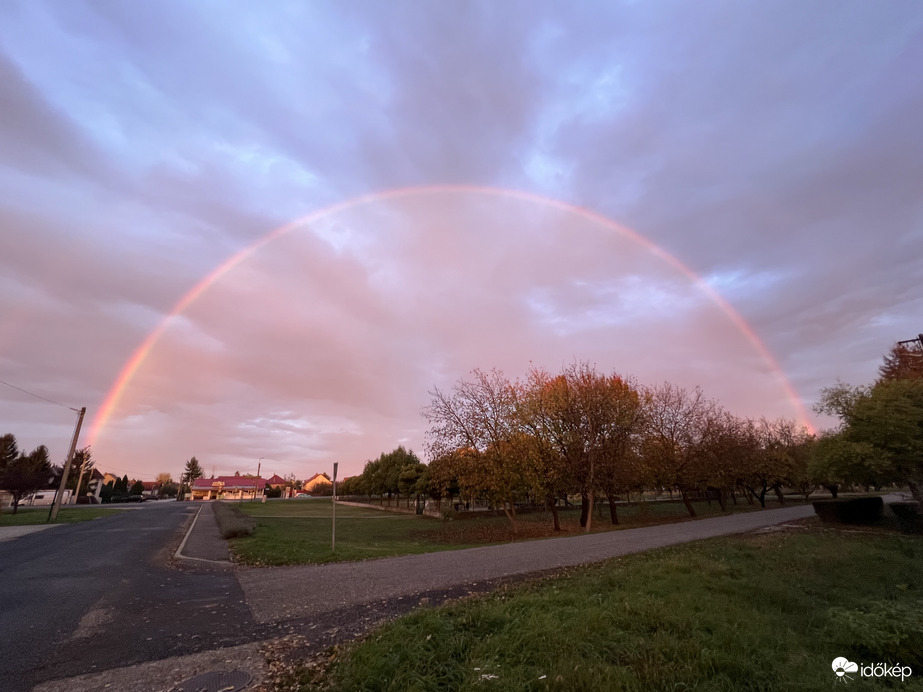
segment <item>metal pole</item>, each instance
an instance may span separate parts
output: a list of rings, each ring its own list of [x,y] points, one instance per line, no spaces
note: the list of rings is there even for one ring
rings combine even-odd
[[[55,522],[63,496],[71,464],[72,459],[74,455],[83,419],[86,411],[86,407],[82,407],[78,414],[76,425],[69,452],[64,465],[62,472],[61,480],[50,510],[47,522]]]
[[[333,466],[333,479],[332,484],[333,484],[332,507],[332,552],[335,552],[335,517],[336,495],[336,480],[337,476],[338,462],[335,462]]]

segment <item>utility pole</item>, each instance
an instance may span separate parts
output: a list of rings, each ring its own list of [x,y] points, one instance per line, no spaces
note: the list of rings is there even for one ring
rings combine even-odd
[[[336,495],[336,480],[337,476],[338,462],[334,462],[333,469],[333,478],[332,482],[333,486],[332,505],[332,552],[335,552],[335,517]]]
[[[261,467],[261,462],[263,458],[262,456],[258,461],[257,476],[255,480],[255,486],[254,491],[253,500],[255,500],[257,492],[259,488],[260,473]],[[262,494],[265,495],[265,488]]]
[[[75,452],[80,430],[86,411],[86,407],[82,407],[78,413],[76,425],[69,452],[64,465],[60,483],[50,510],[47,522],[55,521],[63,498],[65,488],[73,457]]]
[[[923,350],[923,334],[918,334],[917,338],[906,340],[900,341],[897,343],[901,346],[908,344],[918,343]]]

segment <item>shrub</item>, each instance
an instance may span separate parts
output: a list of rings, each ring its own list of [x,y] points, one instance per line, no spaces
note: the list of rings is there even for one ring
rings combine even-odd
[[[895,502],[887,504],[897,518],[902,532],[914,534],[923,534],[923,508],[916,502]]]
[[[874,523],[882,517],[884,503],[882,497],[873,497],[843,498],[813,501],[813,506],[816,513],[823,521],[834,523],[865,524]]]
[[[215,518],[220,532],[223,538],[227,539],[235,537],[253,535],[257,524],[253,518],[245,514],[233,505],[216,500],[213,504]]]

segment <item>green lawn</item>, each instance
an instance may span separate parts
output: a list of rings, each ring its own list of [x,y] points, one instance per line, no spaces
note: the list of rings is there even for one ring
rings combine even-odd
[[[503,516],[458,519],[447,521],[420,516],[392,513],[337,504],[336,552],[331,552],[331,502],[329,498],[323,499],[233,503],[258,521],[254,535],[231,539],[230,546],[237,560],[249,565],[285,565],[351,561],[436,551],[583,533],[579,523],[579,507],[560,511],[562,532],[554,533],[549,512],[539,512],[519,515],[515,527]],[[690,519],[682,503],[648,502],[618,507],[620,525],[611,525],[607,506],[601,514],[594,513],[593,532],[616,530]],[[718,503],[694,502],[699,519],[722,514]],[[728,504],[728,512],[745,512],[760,509],[759,505]],[[766,505],[771,508],[779,505],[774,502]]]
[[[0,526],[13,526],[45,524],[49,515],[49,507],[20,507],[15,515],[9,510],[5,510],[0,516]],[[64,507],[60,509],[55,523],[68,523],[86,521],[126,510],[93,506],[78,506],[76,507]]]
[[[327,499],[312,500],[291,500],[262,503],[240,503],[239,508],[257,519],[256,532],[250,536],[229,539],[231,550],[240,562],[253,565],[283,565],[351,561],[469,547],[462,544],[437,542],[433,537],[443,527],[440,520],[412,515],[392,514],[375,510],[336,505],[336,551],[331,553],[332,524],[331,519],[331,501]]]
[[[323,689],[346,690],[728,690],[923,690],[923,538],[816,530],[809,533],[770,533],[712,540],[630,556],[438,608],[423,609],[390,624],[337,655],[322,681]],[[830,665],[840,655],[858,663],[912,664],[915,673],[909,679],[891,684],[859,677],[841,686]],[[312,689],[319,670],[304,667],[287,689]]]

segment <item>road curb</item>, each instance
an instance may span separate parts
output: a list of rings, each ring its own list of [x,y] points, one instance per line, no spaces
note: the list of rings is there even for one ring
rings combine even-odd
[[[199,507],[197,511],[194,519],[182,540],[174,555],[175,558],[180,559],[197,559],[195,558],[188,558],[181,553],[186,544],[194,528],[203,507]]]

